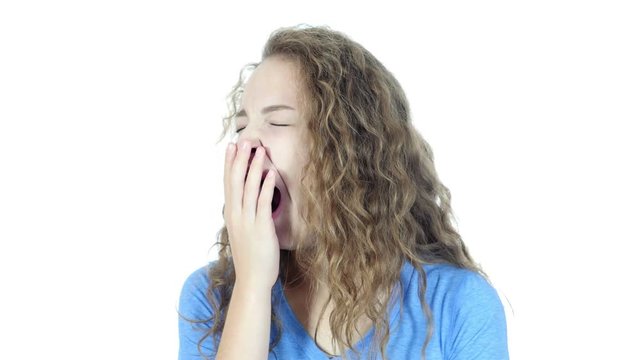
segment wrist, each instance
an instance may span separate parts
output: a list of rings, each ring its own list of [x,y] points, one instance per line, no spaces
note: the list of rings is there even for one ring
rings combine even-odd
[[[258,295],[271,294],[271,292],[273,285],[268,285],[263,282],[243,280],[236,280],[233,290],[234,292],[237,291],[241,292],[244,294],[254,294]]]

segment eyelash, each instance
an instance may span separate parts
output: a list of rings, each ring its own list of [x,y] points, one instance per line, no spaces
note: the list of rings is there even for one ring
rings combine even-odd
[[[287,124],[272,124],[270,125],[283,127],[287,126],[291,126]],[[237,130],[236,129],[236,133],[238,133],[246,127],[242,127],[244,128],[241,128]]]

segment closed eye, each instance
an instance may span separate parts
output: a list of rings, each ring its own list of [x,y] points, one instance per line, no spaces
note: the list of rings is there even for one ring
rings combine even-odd
[[[277,126],[281,127],[290,126],[289,124],[275,124],[271,123],[270,125]],[[244,128],[241,128],[237,130],[236,129],[236,133],[238,133],[246,127],[242,127]]]

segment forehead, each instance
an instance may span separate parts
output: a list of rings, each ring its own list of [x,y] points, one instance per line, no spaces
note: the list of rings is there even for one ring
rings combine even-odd
[[[298,91],[299,85],[297,77],[295,64],[293,62],[284,60],[279,58],[267,58],[261,62],[259,66],[253,71],[244,87],[244,91],[241,102],[241,108],[252,114],[257,114],[259,110],[266,106],[277,104],[284,104],[298,109],[299,100],[298,95]]]

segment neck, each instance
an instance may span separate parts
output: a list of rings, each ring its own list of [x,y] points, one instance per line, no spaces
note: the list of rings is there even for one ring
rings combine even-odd
[[[319,275],[316,273],[312,274],[308,271],[299,267],[297,261],[295,261],[295,251],[281,250],[282,267],[283,275],[283,286],[284,288],[298,292],[304,292],[310,295],[312,291],[317,294],[315,295],[327,293],[328,287],[326,280],[326,276]],[[312,290],[315,285],[316,291]]]

